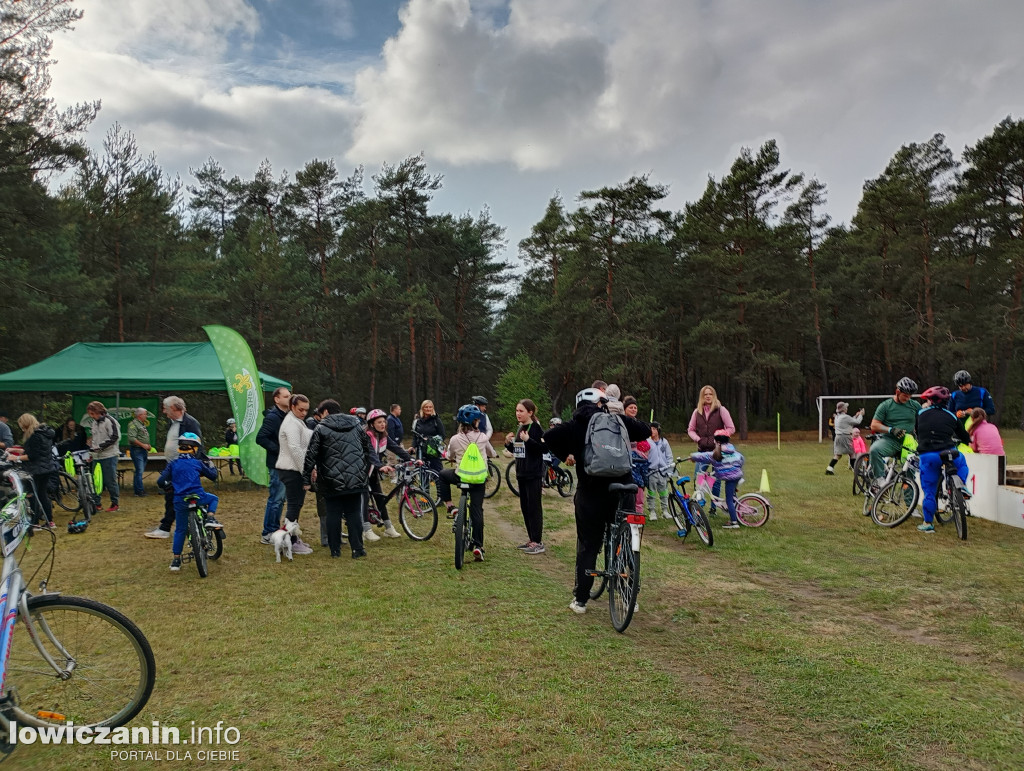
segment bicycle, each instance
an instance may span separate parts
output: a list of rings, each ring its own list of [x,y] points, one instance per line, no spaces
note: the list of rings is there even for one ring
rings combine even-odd
[[[947,524],[951,519],[954,523],[959,540],[967,540],[967,518],[969,510],[963,481],[960,479],[953,461],[959,454],[959,450],[955,449],[941,451],[940,456],[943,462],[939,490],[940,500],[936,502],[941,504],[941,498],[945,497],[945,506],[938,506],[934,517],[941,524]]]
[[[100,496],[96,493],[95,474],[99,466],[94,469],[90,469],[91,452],[87,450],[68,452],[65,456],[65,468],[69,476],[73,470],[76,483],[77,495],[82,513],[80,517],[71,520],[67,527],[69,533],[81,533],[85,531],[91,521],[92,516],[97,512],[100,502]]]
[[[52,502],[66,511],[73,512],[80,510],[83,506],[79,497],[77,478],[63,471],[53,471],[51,477],[51,482],[49,486],[48,493]]]
[[[461,570],[464,564],[465,554],[472,549],[472,525],[469,515],[469,484],[460,480],[458,486],[462,492],[460,498],[452,528],[455,538],[455,555],[454,560],[456,569]]]
[[[206,557],[210,560],[217,560],[223,552],[223,541],[226,536],[223,531],[223,527],[217,528],[208,527],[208,507],[200,502],[198,496],[188,495],[183,499],[188,507],[190,522],[195,519],[199,529],[199,533],[206,533],[206,538],[200,538],[206,548]]]
[[[670,514],[677,528],[677,536],[682,539],[686,538],[691,530],[695,529],[701,541],[708,547],[713,546],[713,533],[707,516],[700,505],[687,493],[685,484],[690,481],[690,476],[680,476],[676,482],[669,478],[670,494],[667,499]]]
[[[438,488],[438,472],[426,464],[432,459],[444,460],[444,448],[443,441],[435,437],[429,437],[414,431],[415,436],[423,440],[415,449],[415,459],[420,462],[416,472],[415,486],[429,495],[436,506],[440,506],[442,502]]]
[[[182,498],[188,508],[187,529],[186,540],[189,552],[181,555],[182,562],[193,561],[196,565],[200,578],[208,577],[208,555],[221,544],[213,544],[213,538],[210,534],[211,530],[206,527],[206,507],[201,504],[197,495],[187,495]]]
[[[488,499],[494,496],[499,490],[501,485],[502,475],[500,469],[489,459],[487,460],[488,476],[485,485],[484,498]]]
[[[887,459],[887,471],[884,482],[873,492],[870,487],[865,493],[866,507],[870,498],[870,508],[867,512],[878,526],[891,528],[900,525],[910,517],[920,500],[921,492],[918,480],[919,457],[914,452],[908,454],[902,466],[897,470],[894,459]]]
[[[736,513],[739,523],[744,526],[754,528],[763,526],[769,519],[772,509],[772,505],[768,498],[759,492],[751,492],[736,496],[735,501]],[[710,500],[713,514],[718,509],[728,511],[728,507],[724,496],[716,496],[713,492],[713,478],[711,474],[698,468],[694,485],[694,492],[693,497],[702,509],[705,500]]]
[[[633,510],[637,488],[635,484],[611,483],[608,489],[610,493],[619,493],[619,503],[613,520],[606,525],[603,553],[599,551],[598,562],[589,574],[597,579],[590,593],[591,599],[597,599],[607,587],[609,598],[609,611],[613,627],[620,633],[624,632],[630,623],[637,606],[637,600],[640,589],[640,548],[645,517]]]
[[[430,539],[435,532],[438,523],[437,504],[430,494],[416,485],[422,468],[419,460],[395,463],[395,470],[392,480],[396,486],[384,497],[384,506],[397,495],[401,495],[399,506],[399,520],[406,534],[414,541],[425,541]],[[383,520],[374,495],[370,493],[367,511],[367,521],[376,526],[383,526]]]
[[[77,728],[122,727],[143,710],[155,685],[155,662],[150,644],[138,627],[122,613],[96,600],[45,592],[55,559],[56,534],[31,524],[22,475],[8,466],[0,465],[0,539],[3,561],[0,577],[0,593],[4,600],[0,640],[0,730],[2,746],[9,751],[11,722],[40,728],[65,726],[73,721]],[[26,538],[40,532],[50,534],[51,550],[37,570],[26,582],[14,554]],[[41,594],[32,595],[26,587],[48,561],[50,573],[39,583]],[[12,646],[18,620],[24,623],[31,646],[24,644]]]
[[[572,495],[575,481],[573,475],[567,470],[561,467],[555,468],[551,462],[552,456],[546,452],[543,456],[544,467],[542,481],[542,488],[556,488],[561,497],[568,497]],[[514,496],[519,497],[519,491],[514,458],[506,467],[505,478],[508,487]]]

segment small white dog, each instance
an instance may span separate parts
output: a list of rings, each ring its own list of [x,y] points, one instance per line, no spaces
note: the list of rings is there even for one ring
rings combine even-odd
[[[303,534],[297,521],[294,522],[286,519],[282,528],[274,532],[271,536],[271,542],[274,547],[277,562],[281,562],[282,553],[290,560],[293,560],[292,547],[292,536],[298,538]]]

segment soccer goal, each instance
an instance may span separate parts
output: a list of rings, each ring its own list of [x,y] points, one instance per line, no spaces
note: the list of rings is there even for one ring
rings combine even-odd
[[[816,402],[818,414],[819,443],[822,443],[827,424],[827,416],[832,414],[832,410],[828,410],[829,403],[834,404],[840,401],[850,402],[852,408],[854,404],[861,405],[866,401],[881,401],[891,398],[892,394],[884,394],[882,395],[833,395],[816,397]],[[870,426],[870,417],[868,417],[867,422],[861,425],[864,429]],[[866,411],[866,417],[872,412]]]

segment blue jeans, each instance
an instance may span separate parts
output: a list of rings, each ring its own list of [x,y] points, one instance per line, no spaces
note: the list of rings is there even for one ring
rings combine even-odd
[[[736,496],[739,480],[724,480],[725,490],[725,497],[731,523],[738,523],[736,507]]]
[[[142,495],[145,493],[143,483],[143,476],[148,456],[148,452],[137,446],[132,446],[130,449],[130,456],[134,466],[134,472],[133,485],[135,495]]]
[[[187,532],[189,510],[184,496],[180,497],[175,496],[173,502],[175,517],[175,527],[172,545],[172,554],[177,556],[181,555]],[[212,514],[218,509],[219,497],[204,491],[196,494],[199,498],[200,504],[206,506],[208,511]]]
[[[112,506],[119,505],[119,489],[117,473],[118,457],[114,456],[115,457],[100,459],[94,462],[99,464],[102,470],[103,482],[103,489],[109,492],[110,496],[110,502]],[[97,490],[97,495],[101,494],[103,490]]]
[[[928,452],[920,455],[920,480],[924,498],[922,505],[924,521],[932,524],[937,505],[937,495],[941,479],[942,458],[939,452]],[[967,479],[968,469],[965,458],[959,453],[953,461],[958,475],[964,483]]]
[[[262,533],[265,536],[270,534],[279,529],[282,511],[284,506],[286,493],[285,488],[279,477],[278,470],[272,467],[269,471],[269,488]]]

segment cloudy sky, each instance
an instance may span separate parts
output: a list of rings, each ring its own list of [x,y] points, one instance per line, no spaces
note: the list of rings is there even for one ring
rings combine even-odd
[[[104,105],[88,139],[96,148],[115,120],[135,134],[142,150],[155,152],[161,167],[190,181],[189,171],[213,156],[232,174],[251,176],[263,158],[292,173],[310,159],[333,157],[344,175],[360,164],[369,172],[423,150],[430,171],[446,177],[434,210],[475,213],[487,205],[513,246],[542,215],[548,198],[558,190],[570,205],[579,191],[617,183],[643,172],[672,189],[668,204],[675,209],[700,195],[709,174],[722,177],[742,146],[756,147],[770,137],[779,141],[784,166],[817,177],[828,185],[833,220],[849,221],[865,179],[877,176],[899,146],[943,132],[955,153],[985,135],[1005,116],[1024,117],[1024,2],[1015,0],[338,0],[80,0],[85,16],[74,32],[57,37],[52,95],[62,104],[99,98]]]

